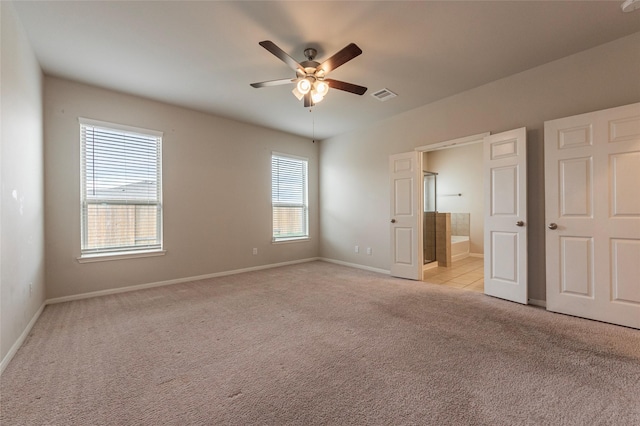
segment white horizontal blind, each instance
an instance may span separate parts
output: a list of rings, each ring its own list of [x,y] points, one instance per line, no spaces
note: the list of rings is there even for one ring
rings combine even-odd
[[[80,118],[81,162],[82,239],[81,252],[84,255],[103,253],[117,254],[123,252],[162,250],[161,157],[162,133],[129,128]]]
[[[273,221],[273,241],[279,241],[308,238],[308,202],[307,198],[308,184],[308,160],[277,154],[272,154],[272,199]]]

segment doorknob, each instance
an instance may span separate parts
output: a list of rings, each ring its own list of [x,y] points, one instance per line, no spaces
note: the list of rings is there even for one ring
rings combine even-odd
[[[522,227],[524,226],[524,222],[522,221],[517,221],[516,224],[518,227]]]
[[[391,223],[396,223],[396,220],[395,219],[391,219]]]
[[[552,230],[556,230],[558,227],[559,226],[555,223],[550,223],[548,226],[549,229]]]

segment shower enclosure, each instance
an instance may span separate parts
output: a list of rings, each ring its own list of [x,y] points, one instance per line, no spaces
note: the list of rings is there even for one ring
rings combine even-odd
[[[436,214],[437,210],[436,205],[436,187],[437,173],[427,171],[423,171],[424,204],[423,209],[423,240],[424,264],[430,263],[436,261]]]

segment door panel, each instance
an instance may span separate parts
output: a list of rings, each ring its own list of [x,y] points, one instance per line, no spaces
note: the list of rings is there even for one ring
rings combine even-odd
[[[390,227],[391,247],[391,275],[399,277],[417,280],[422,280],[422,238],[420,226],[422,211],[421,195],[422,183],[421,156],[419,152],[404,153],[390,156],[389,169],[390,173],[391,221]]]
[[[485,205],[489,207],[485,211],[485,279],[484,286],[486,294],[525,304],[528,299],[527,279],[526,186],[526,128],[511,131],[485,137],[484,142],[484,167]]]
[[[547,305],[548,310],[640,328],[640,192],[640,103],[627,106],[545,122],[545,205],[547,226],[551,226],[546,235]]]
[[[594,266],[593,251],[593,239],[582,237],[560,237],[561,250],[560,255],[561,281],[561,288],[563,293],[577,295],[593,298],[593,270]],[[584,265],[584,268],[576,268],[572,265]]]
[[[640,279],[640,240],[620,239],[612,239],[612,280],[613,302],[619,302],[640,305],[640,285],[637,284]]]
[[[496,247],[491,250],[492,253],[500,254],[501,257],[493,255],[491,271],[491,279],[495,279],[510,283],[517,284],[517,277],[518,237],[517,233],[499,232],[492,232],[492,247]]]
[[[394,239],[395,243],[395,263],[398,264],[410,266],[413,264],[413,258],[414,234],[413,230],[410,228],[403,228],[396,226],[394,227],[395,237]]]
[[[615,154],[610,156],[611,184],[612,208],[611,216],[622,217],[640,217],[640,189],[637,184],[640,183],[640,152],[629,152],[625,153]]]
[[[492,169],[491,174],[491,214],[494,216],[505,215],[514,217],[517,216],[517,193],[516,189],[517,183],[517,167],[508,166],[510,167]]]
[[[411,216],[416,205],[412,195],[412,186],[415,185],[414,179],[409,177],[410,178],[397,178],[394,183],[395,187],[394,206],[393,216]]]
[[[562,216],[585,217],[592,217],[592,211],[593,190],[592,173],[592,162],[590,157],[586,157],[560,161],[560,184],[562,188],[560,205],[561,203]]]

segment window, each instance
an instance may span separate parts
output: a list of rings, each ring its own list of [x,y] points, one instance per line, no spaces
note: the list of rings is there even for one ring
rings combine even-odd
[[[82,256],[162,251],[161,156],[162,133],[80,118],[81,160],[81,225],[82,231],[81,252]]]
[[[307,199],[308,183],[308,160],[275,153],[272,156],[272,190],[273,242],[308,238],[308,203]]]

